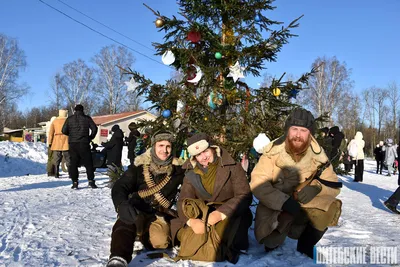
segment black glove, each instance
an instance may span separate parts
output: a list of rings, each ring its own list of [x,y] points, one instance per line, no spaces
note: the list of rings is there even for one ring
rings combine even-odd
[[[303,204],[305,204],[311,201],[314,197],[320,193],[322,188],[320,186],[316,185],[307,185],[299,192],[298,193],[297,197],[299,202]]]
[[[117,210],[119,219],[126,224],[127,224],[131,225],[135,223],[137,217],[137,213],[134,207],[127,201],[124,201],[119,205]]]
[[[295,216],[299,213],[301,208],[300,204],[291,197],[289,199],[285,201],[282,207],[282,210],[287,212]]]

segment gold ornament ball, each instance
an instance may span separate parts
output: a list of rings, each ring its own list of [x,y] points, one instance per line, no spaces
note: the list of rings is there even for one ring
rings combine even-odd
[[[209,119],[206,117],[204,117],[204,121],[207,121]]]
[[[275,88],[274,90],[273,88],[273,95],[277,97],[278,96],[280,95],[281,91],[279,88]]]
[[[155,22],[156,27],[159,28],[163,26],[164,24],[164,20],[162,18],[158,18]]]

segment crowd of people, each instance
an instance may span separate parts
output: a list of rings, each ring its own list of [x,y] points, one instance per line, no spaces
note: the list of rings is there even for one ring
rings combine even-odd
[[[337,225],[342,209],[342,202],[337,198],[342,185],[338,180],[337,172],[341,162],[345,166],[344,170],[346,174],[354,167],[354,182],[363,182],[365,141],[361,132],[357,132],[352,140],[348,141],[337,126],[319,129],[316,139],[316,124],[312,113],[302,108],[295,108],[286,120],[283,135],[259,149],[259,158],[249,178],[242,165],[233,158],[224,147],[217,145],[208,133],[195,133],[186,139],[189,158],[184,162],[174,157],[173,151],[177,145],[174,134],[166,130],[161,130],[151,135],[146,133],[147,150],[138,149],[143,139],[134,122],[129,125],[130,134],[126,138],[118,125],[112,126],[112,139],[102,144],[107,151],[107,167],[121,168],[122,146],[127,145],[130,165],[112,187],[112,200],[118,216],[112,230],[110,255],[107,267],[126,266],[131,262],[135,240],[139,239],[147,250],[164,249],[179,245],[179,252],[173,260],[189,259],[214,262],[221,261],[237,262],[241,253],[249,248],[248,231],[254,220],[254,231],[256,239],[267,253],[281,246],[287,237],[297,240],[297,250],[312,259],[314,247],[330,227]],[[59,178],[59,167],[62,157],[66,160],[73,189],[78,188],[79,166],[85,166],[90,187],[96,188],[90,144],[97,132],[97,128],[91,117],[84,114],[82,105],[77,105],[72,116],[67,117],[66,111],[60,110],[59,116],[52,121],[49,133],[49,171]],[[388,175],[393,174],[398,153],[391,138],[379,143],[374,151],[378,173],[382,174],[383,165],[388,167]],[[400,193],[399,189],[384,203],[392,212],[400,213],[397,209]],[[250,209],[254,197],[259,201],[254,215]],[[156,258],[159,254],[153,253]]]

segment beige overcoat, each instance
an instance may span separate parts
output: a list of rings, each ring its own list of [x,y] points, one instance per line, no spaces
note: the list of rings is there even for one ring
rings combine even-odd
[[[250,189],[259,202],[256,212],[255,225],[255,236],[259,243],[262,239],[270,234],[278,225],[278,216],[284,203],[293,193],[294,189],[298,184],[303,182],[315,172],[319,166],[328,160],[326,154],[313,137],[309,147],[299,162],[295,162],[291,155],[285,150],[285,138],[281,137],[274,141],[264,148],[263,154],[251,174]],[[324,185],[315,179],[311,184],[318,183],[322,186],[321,192],[312,200],[306,204],[300,204],[304,208],[317,208],[326,212],[339,193],[341,189],[335,189]],[[331,165],[321,173],[320,178],[327,181],[337,182],[338,178]]]
[[[66,111],[60,110],[59,112],[59,116],[53,121],[50,127],[48,140],[48,144],[51,144],[51,150],[56,151],[68,151],[69,149],[68,140],[68,136],[63,134],[62,132],[62,128],[67,118],[65,117],[67,116]]]

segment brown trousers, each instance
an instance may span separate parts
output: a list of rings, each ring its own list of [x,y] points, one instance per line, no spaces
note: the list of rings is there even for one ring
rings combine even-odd
[[[288,236],[294,239],[298,239],[308,223],[309,224],[319,231],[323,231],[330,225],[338,211],[338,205],[335,200],[331,205],[327,211],[311,208],[306,208],[302,209],[299,215],[294,218],[287,213],[283,212],[279,215],[278,220],[278,227],[269,235],[262,240],[262,242],[266,247],[270,248],[274,248],[280,245],[282,245],[287,236]]]
[[[128,263],[132,260],[132,256],[135,240],[138,235],[139,239],[148,250],[159,249],[166,249],[171,243],[170,223],[164,217],[153,215],[149,215],[142,213],[140,213],[135,224],[131,225],[126,224],[118,219],[114,225],[112,230],[111,241],[111,253],[110,257],[117,256],[124,258]]]
[[[46,169],[48,175],[50,176],[54,176],[55,174],[55,167],[53,161],[53,152],[49,146],[48,149],[48,159]]]

